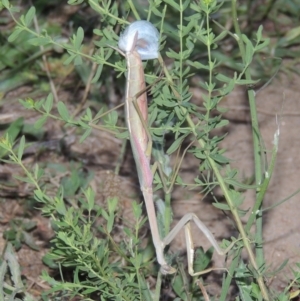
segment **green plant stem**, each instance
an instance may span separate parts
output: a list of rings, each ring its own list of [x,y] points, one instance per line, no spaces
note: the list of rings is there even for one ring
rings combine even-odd
[[[207,96],[209,103],[207,104],[206,117],[206,121],[208,121],[210,117],[210,113],[211,109],[210,108],[211,106],[210,101],[211,103],[212,87],[212,68],[210,67],[209,70],[209,77],[208,94],[208,98]],[[213,65],[211,55],[211,47],[210,38],[208,34],[207,36],[207,45],[208,60],[209,66],[212,66]],[[210,17],[208,12],[206,15],[206,22],[207,32],[211,31],[210,30],[210,26],[209,25]],[[209,132],[207,132],[207,137],[208,139]]]
[[[164,223],[164,236],[170,232],[170,228],[172,220],[172,216],[171,199],[171,193],[169,192],[165,194],[165,206]]]
[[[114,173],[117,175],[119,175],[120,170],[122,163],[123,163],[126,151],[127,141],[127,139],[124,139],[122,142],[122,144],[119,156],[117,162],[117,164],[116,164]]]
[[[162,276],[161,272],[158,272],[157,278],[156,280],[155,295],[153,299],[153,301],[159,301],[160,299],[160,294],[162,282]]]
[[[11,159],[15,162],[22,168],[26,175],[30,180],[33,185],[34,183],[34,185],[38,191],[42,192],[42,191],[39,185],[32,175],[27,169],[24,165],[21,160],[20,161],[14,152],[13,149],[9,149],[9,151],[11,154]]]
[[[180,28],[178,32],[179,36],[180,44],[180,53],[184,52],[183,51],[183,38],[182,34],[183,18],[183,11],[182,0],[180,0]],[[184,57],[180,56],[179,61],[179,77],[180,75],[179,82],[179,94],[182,95],[183,83],[183,58]]]
[[[132,1],[133,0],[127,0],[128,4],[129,4],[130,8],[136,19],[136,20],[140,20],[140,17],[137,11],[135,6]]]
[[[255,177],[256,185],[260,187],[262,180],[262,167],[261,156],[260,137],[261,137],[259,129],[258,122],[255,99],[255,95],[253,90],[248,90],[248,95],[251,117],[252,125],[253,147],[254,151],[255,173]],[[248,252],[251,263],[258,273],[257,281],[260,287],[262,295],[265,300],[269,300],[268,294],[263,278],[261,274],[258,270],[258,267],[262,267],[265,263],[263,250],[260,243],[258,243],[256,249],[256,260],[250,256]],[[236,8],[237,0],[232,0],[232,17],[235,30],[237,37],[238,44],[242,58],[245,65],[245,59],[246,55],[245,48],[242,38],[242,36],[238,22],[237,10]],[[261,208],[263,197],[259,201],[257,192],[256,202],[256,206],[260,213],[256,217],[256,238],[258,242],[262,242],[262,215]],[[249,68],[245,72],[245,77],[247,80],[251,80],[251,76]]]
[[[256,197],[256,203],[255,203],[250,216],[248,220],[245,228],[247,233],[249,232],[252,225],[256,218],[262,214],[261,209],[262,202],[270,182],[274,169],[277,155],[278,147],[277,143],[275,140],[275,145],[273,148],[270,166],[269,167],[267,172],[266,173],[267,175],[264,180]],[[277,136],[278,135],[278,131],[275,135]],[[278,137],[274,139],[276,140],[277,139],[278,141]]]
[[[289,200],[296,195],[300,193],[300,189],[298,189],[295,191],[287,197],[280,201],[271,205],[272,206],[267,207],[262,209],[263,212],[265,212],[275,208],[279,206],[285,202]]]
[[[75,121],[71,119],[67,121],[60,117],[50,113],[44,111],[39,109],[35,106],[32,106],[32,108],[42,115],[46,116],[55,120],[63,121],[64,122],[73,125],[77,125],[77,121],[75,119]],[[106,131],[106,132],[111,134],[115,136],[116,132],[112,130],[110,130],[104,126],[94,124],[92,119],[92,121],[91,121],[86,124],[92,128],[94,128],[100,130]],[[115,129],[120,130],[118,129],[125,130],[126,128],[119,127],[121,128],[115,127]],[[103,116],[111,111],[113,111],[113,109],[112,109],[104,113]],[[116,168],[116,172],[118,171]]]
[[[227,295],[236,269],[239,263],[242,250],[242,248],[239,248],[236,252],[230,264],[228,272],[226,278],[223,282],[222,285],[222,289],[219,301],[224,301],[227,299]]]
[[[259,272],[255,257],[253,252],[247,235],[245,231],[239,216],[238,211],[233,202],[229,194],[227,187],[215,161],[210,157],[207,151],[207,157],[210,164],[218,181],[225,198],[236,223],[239,232],[242,238],[244,246],[246,249],[251,263],[254,268],[258,274],[257,281],[261,289],[262,295],[265,300],[269,300],[267,290],[262,276]],[[205,149],[205,143],[203,139],[199,139],[198,142],[201,148]],[[194,125],[192,119],[188,114],[187,121],[192,128]],[[193,129],[195,137],[197,132]],[[185,107],[181,109],[186,110]]]
[[[257,112],[256,110],[255,95],[253,90],[249,88],[248,93],[249,103],[251,116],[254,151],[255,169],[255,177],[257,185],[261,185],[262,178],[261,165],[261,158],[260,137],[261,137],[258,124]],[[232,0],[232,16],[236,34],[237,36],[237,40],[243,61],[245,57],[245,47],[241,37],[242,35],[239,27],[237,14],[236,7],[236,0]],[[245,70],[245,76],[247,80],[251,80],[251,75],[249,69]]]
[[[266,287],[264,283],[262,275],[259,273],[254,254],[243,226],[239,216],[237,208],[233,204],[233,202],[229,194],[229,192],[221,174],[220,173],[217,165],[214,160],[210,157],[207,151],[207,158],[209,162],[223,192],[225,198],[229,206],[235,221],[239,232],[242,238],[244,245],[246,249],[251,263],[254,268],[258,274],[257,281],[261,289],[262,295],[265,300],[269,300],[269,299]],[[180,95],[176,89],[174,85],[173,80],[164,64],[161,55],[158,59],[163,68],[166,76],[169,82],[170,82],[170,86],[175,96],[180,100]],[[194,136],[197,137],[195,125],[185,107],[181,107],[181,111],[186,117],[187,122],[191,128]],[[202,149],[205,149],[205,141],[202,139],[197,139],[199,144]]]
[[[110,13],[109,10],[104,8],[99,5],[99,1],[92,0],[88,0],[89,3],[92,8],[97,11],[97,10],[102,14],[105,16],[115,20],[122,24],[129,24],[129,22],[123,19],[119,18],[113,14]],[[101,0],[100,4],[102,2]]]

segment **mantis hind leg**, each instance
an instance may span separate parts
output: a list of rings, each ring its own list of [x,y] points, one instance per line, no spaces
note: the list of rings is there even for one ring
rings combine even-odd
[[[191,232],[190,225],[190,221],[194,221],[197,226],[203,233],[210,242],[219,255],[224,255],[230,251],[230,250],[236,242],[232,242],[226,249],[222,249],[218,244],[210,230],[204,224],[196,215],[192,213],[187,213],[189,214],[184,215],[178,223],[163,240],[163,245],[164,247],[170,243],[177,235],[180,230],[184,228],[185,232],[186,246],[187,250],[188,268],[189,274],[192,276],[198,276],[209,272],[213,270],[228,270],[225,268],[209,268],[199,272],[195,273],[193,269],[194,253],[194,247]]]

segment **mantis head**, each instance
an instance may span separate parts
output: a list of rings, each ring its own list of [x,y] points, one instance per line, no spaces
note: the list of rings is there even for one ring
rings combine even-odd
[[[159,54],[158,47],[159,49],[159,32],[153,24],[147,21],[142,20],[140,21],[136,21],[127,26],[123,33],[120,36],[118,45],[120,49],[126,53],[134,50],[138,52],[142,60],[145,60],[158,58]]]

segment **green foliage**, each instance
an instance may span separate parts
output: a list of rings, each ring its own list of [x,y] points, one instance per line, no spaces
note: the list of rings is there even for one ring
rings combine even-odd
[[[259,81],[252,79],[252,67],[255,61],[270,43],[270,39],[263,38],[263,26],[258,27],[253,36],[240,33],[234,5],[231,12],[235,30],[224,30],[225,22],[220,21],[224,26],[212,21],[213,17],[227,7],[216,0],[198,1],[151,0],[143,11],[138,11],[137,6],[132,0],[119,7],[118,2],[89,0],[84,2],[101,17],[101,27],[93,29],[95,51],[89,55],[85,49],[85,39],[84,28],[78,27],[67,42],[52,35],[45,29],[40,33],[32,28],[36,12],[34,7],[29,8],[28,12],[18,17],[9,1],[3,0],[2,4],[10,13],[17,26],[7,39],[11,44],[26,35],[29,46],[48,46],[64,49],[67,54],[63,64],[79,66],[84,65],[87,60],[98,65],[91,82],[103,81],[107,70],[113,70],[118,77],[123,76],[126,71],[124,59],[111,47],[116,47],[120,30],[127,22],[124,16],[133,15],[138,19],[142,16],[152,20],[161,33],[161,53],[170,63],[167,68],[160,56],[158,62],[148,62],[146,66],[146,81],[151,87],[152,102],[149,106],[149,129],[155,145],[153,154],[160,163],[160,173],[155,174],[154,183],[157,189],[162,189],[165,194],[166,204],[159,206],[159,223],[162,233],[170,227],[172,217],[169,199],[174,185],[189,187],[208,194],[216,187],[220,187],[226,203],[215,200],[213,205],[219,209],[230,213],[241,238],[240,246],[232,251],[234,259],[222,287],[220,300],[225,300],[234,277],[240,292],[239,300],[256,300],[269,299],[263,278],[265,271],[262,255],[255,261],[249,229],[259,217],[262,202],[272,174],[278,146],[274,146],[271,164],[267,171],[262,171],[261,164],[262,149],[259,143],[254,144],[254,153],[259,155],[256,159],[256,169],[261,172],[255,175],[255,185],[248,185],[241,181],[238,171],[230,169],[230,160],[220,145],[226,135],[216,135],[216,129],[221,129],[228,125],[228,120],[223,119],[221,101],[232,92],[236,85],[246,86],[249,91],[249,102],[254,103],[253,86]],[[70,299],[78,295],[86,299],[117,300],[158,300],[162,289],[160,281],[161,275],[151,261],[152,249],[143,245],[139,232],[145,221],[142,215],[141,205],[132,204],[135,218],[133,229],[125,228],[123,244],[115,244],[112,234],[116,220],[118,199],[109,199],[107,208],[99,207],[95,201],[95,194],[88,186],[89,180],[74,167],[69,177],[64,178],[54,196],[47,193],[43,186],[43,170],[37,163],[31,172],[21,161],[26,147],[24,135],[20,140],[18,148],[14,149],[13,144],[20,133],[21,119],[10,125],[0,143],[0,158],[9,158],[2,161],[20,165],[25,173],[25,177],[15,176],[19,180],[33,186],[35,199],[42,204],[42,212],[51,218],[55,234],[50,251],[43,261],[53,268],[65,267],[73,270],[73,281],[60,281],[45,273],[42,278],[52,286],[48,294],[63,292]],[[129,135],[116,111],[107,110],[104,106],[96,115],[89,107],[78,117],[70,112],[66,104],[61,101],[55,103],[50,92],[43,100],[21,99],[20,103],[27,109],[37,111],[41,116],[34,124],[35,129],[41,129],[49,118],[63,122],[67,125],[79,128],[82,132],[81,141],[88,137],[93,129],[104,130],[122,139],[127,139]],[[199,288],[187,274],[183,264],[178,262],[178,272],[170,282],[178,300],[199,300],[201,294]],[[189,152],[199,161],[198,174],[193,183],[185,183],[180,176],[180,167]],[[221,42],[229,38],[234,38],[239,54],[230,65],[235,70],[231,73],[224,71],[225,59],[221,55]],[[244,199],[242,190],[255,189],[259,192],[246,227],[242,225],[241,218],[247,213],[241,209]],[[205,75],[206,81],[196,83],[202,88],[203,105],[199,106],[191,103],[190,79],[195,73]],[[212,252],[196,251],[195,268],[197,272],[207,268],[211,260]],[[5,234],[18,247],[24,239],[23,227],[19,227]],[[257,139],[261,139],[256,116],[252,112],[253,128]],[[300,35],[296,27],[282,43],[289,43]],[[254,246],[261,249],[262,233],[257,230]],[[242,246],[250,256],[249,265],[244,264],[241,254]],[[156,289],[149,287],[147,279],[157,277]],[[69,0],[69,5],[82,5],[84,1]],[[176,16],[176,23],[166,22],[170,15]],[[198,60],[199,49],[204,49],[203,56]],[[7,272],[6,266],[1,265],[2,275]],[[165,150],[166,135],[169,143]],[[165,36],[171,37],[173,41],[167,41]],[[175,162],[173,168],[169,162]],[[174,256],[169,259],[174,262]],[[101,224],[96,223],[100,218]]]
[[[80,200],[81,209],[67,208],[64,204],[62,195],[55,197],[52,208],[48,208],[46,213],[53,209],[57,212],[54,224],[56,235],[52,241],[53,247],[51,252],[47,254],[44,260],[46,263],[59,262],[63,267],[74,268],[74,275],[73,282],[68,282],[60,283],[56,281],[48,275],[44,273],[43,278],[48,282],[54,284],[53,289],[49,293],[60,290],[69,292],[70,298],[81,294],[86,296],[94,293],[100,294],[103,300],[109,300],[114,296],[118,295],[120,300],[143,300],[142,295],[142,289],[145,285],[144,281],[136,272],[145,268],[141,255],[137,253],[139,246],[139,239],[131,231],[127,232],[130,235],[124,239],[132,242],[129,250],[128,245],[121,244],[120,247],[114,243],[111,233],[115,218],[116,209],[118,204],[116,199],[108,201],[110,205],[107,211],[102,208],[95,207],[94,200],[94,193],[89,187],[84,193],[85,199]],[[141,224],[141,212],[140,210],[135,224],[137,232]],[[95,221],[102,217],[104,221],[101,225],[94,226]],[[44,198],[43,194],[36,192],[36,197],[40,199]],[[98,237],[101,233],[105,234],[104,238]],[[85,274],[84,279],[80,276]]]

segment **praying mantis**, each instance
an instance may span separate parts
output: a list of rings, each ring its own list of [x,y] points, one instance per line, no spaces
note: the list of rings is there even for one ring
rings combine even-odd
[[[146,88],[145,79],[142,60],[155,59],[159,57],[159,33],[152,23],[145,21],[135,21],[129,25],[121,35],[118,43],[119,51],[125,57],[127,66],[127,74],[125,104],[125,113],[132,151],[136,166],[141,190],[144,199],[157,260],[161,267],[160,271],[163,275],[176,273],[176,269],[169,265],[166,260],[164,254],[164,249],[177,235],[179,231],[183,228],[185,229],[186,244],[187,248],[188,268],[190,276],[197,276],[208,272],[214,269],[209,269],[195,273],[193,269],[194,251],[190,228],[190,221],[194,221],[197,226],[205,235],[219,255],[224,255],[230,250],[235,242],[225,249],[220,248],[212,233],[208,229],[195,214],[191,213],[184,215],[175,227],[162,240],[160,237],[153,197],[152,183],[153,181],[153,173],[150,162],[151,158],[152,141],[151,136],[146,128],[148,115]]]

